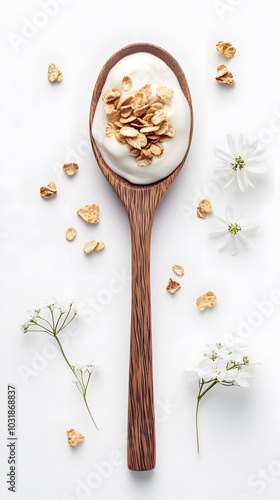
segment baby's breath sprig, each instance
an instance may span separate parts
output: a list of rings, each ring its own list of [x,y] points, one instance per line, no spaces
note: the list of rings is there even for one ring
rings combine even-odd
[[[86,395],[89,384],[95,365],[89,365],[79,366],[71,365],[65,354],[63,347],[59,338],[60,332],[66,328],[74,319],[78,312],[74,302],[68,303],[65,307],[60,305],[55,301],[51,301],[42,308],[36,309],[28,314],[28,318],[22,326],[23,332],[46,333],[55,339],[58,345],[64,359],[75,377],[73,381],[77,386],[78,389],[82,396],[90,417],[96,428],[98,430],[96,423],[89,408]]]

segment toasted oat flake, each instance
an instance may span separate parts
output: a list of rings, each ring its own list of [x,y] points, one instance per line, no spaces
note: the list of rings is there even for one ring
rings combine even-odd
[[[47,199],[57,195],[57,188],[54,182],[52,181],[46,186],[42,186],[40,189],[40,194],[42,198]]]
[[[138,135],[138,131],[135,128],[127,126],[125,126],[121,128],[120,133],[123,137],[127,137],[131,138],[132,137],[136,137]]]
[[[150,150],[153,155],[158,156],[161,154],[162,150],[162,148],[161,148],[157,145],[156,144],[152,144],[150,147]]]
[[[235,81],[232,74],[227,68],[225,65],[220,65],[219,67],[218,65],[217,71],[216,80],[220,83],[231,85],[235,85],[236,82]]]
[[[183,276],[185,272],[184,268],[180,265],[176,264],[172,267],[173,272],[179,276]]]
[[[152,161],[152,159],[147,158],[145,159],[140,159],[138,160],[137,158],[137,165],[140,167],[146,167],[151,165]]]
[[[181,285],[176,281],[171,278],[170,278],[167,286],[166,289],[169,293],[174,294],[177,290],[181,288]]]
[[[156,130],[156,135],[162,135],[166,134],[167,136],[167,131],[169,130],[170,124],[168,120],[164,120],[160,125],[158,128],[157,132]]]
[[[231,43],[227,42],[219,41],[216,45],[216,47],[217,51],[222,52],[224,56],[228,59],[232,58],[235,54],[236,53],[236,49],[233,47]]]
[[[201,200],[197,208],[197,216],[204,219],[206,214],[214,211],[213,210],[210,200],[204,199],[202,200]]]
[[[48,80],[52,83],[56,81],[62,81],[63,77],[62,73],[54,63],[52,63],[48,68]]]
[[[116,98],[121,97],[121,93],[118,89],[114,88],[111,88],[111,89],[106,90],[102,98],[103,101],[107,103],[115,100]]]
[[[62,168],[65,173],[69,176],[72,176],[76,174],[79,168],[78,164],[76,163],[65,163]]]
[[[200,310],[204,310],[205,308],[209,308],[213,307],[217,299],[216,295],[212,292],[210,291],[202,295],[197,299],[196,304]]]
[[[94,251],[100,251],[104,249],[105,247],[105,243],[103,242],[97,242],[97,244],[94,249]]]
[[[78,210],[77,213],[82,219],[89,223],[98,223],[99,221],[98,214],[99,216],[99,207],[96,203],[91,205],[86,205]]]
[[[93,240],[91,241],[89,241],[84,244],[83,251],[86,254],[88,254],[94,251],[97,245],[97,241]]]
[[[172,98],[174,94],[174,90],[165,86],[159,86],[156,91],[156,95],[165,102],[169,102]]]
[[[75,429],[70,429],[67,433],[68,437],[68,441],[71,447],[73,448],[75,447],[85,439],[85,438],[80,432]]]
[[[69,242],[70,241],[74,240],[77,234],[77,232],[75,228],[71,227],[69,227],[66,232],[66,238]]]
[[[116,132],[116,129],[112,126],[108,125],[105,130],[105,135],[110,138],[114,136],[115,136]]]
[[[151,120],[154,125],[158,125],[164,121],[167,117],[167,112],[164,110],[159,110],[157,111],[156,111]]]
[[[124,76],[122,82],[122,88],[125,92],[130,90],[132,88],[133,84],[133,83],[132,79],[128,76]]]

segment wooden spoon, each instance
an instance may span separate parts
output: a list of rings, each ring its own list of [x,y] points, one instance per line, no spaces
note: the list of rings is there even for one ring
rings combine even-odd
[[[93,93],[90,110],[90,135],[93,151],[97,162],[102,172],[122,202],[127,212],[130,223],[132,239],[132,296],[129,386],[128,415],[128,468],[135,471],[145,471],[152,470],[155,466],[155,431],[153,385],[152,350],[150,288],[150,244],[152,223],[156,209],[166,192],[179,173],[186,159],[190,147],[193,130],[193,113],[190,92],[185,76],[179,64],[168,52],[157,46],[146,43],[137,43],[125,47],[118,51],[106,62],[99,75]],[[191,112],[191,124],[189,142],[186,146],[186,152],[182,161],[174,171],[167,177],[155,183],[147,185],[134,185],[111,170],[103,158],[92,135],[92,125],[96,107],[108,74],[112,67],[121,59],[136,52],[148,52],[163,60],[176,75],[182,90],[189,104]]]

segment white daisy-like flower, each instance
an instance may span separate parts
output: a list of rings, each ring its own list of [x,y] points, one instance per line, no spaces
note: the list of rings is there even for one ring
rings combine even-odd
[[[231,255],[236,255],[242,245],[247,246],[250,240],[250,236],[254,235],[258,230],[259,226],[252,224],[248,224],[239,213],[235,214],[230,208],[226,208],[225,218],[221,218],[216,216],[215,219],[218,223],[218,226],[216,230],[209,233],[209,238],[218,238],[223,241],[220,247],[221,250],[227,248]]]
[[[264,149],[260,149],[258,140],[246,140],[241,133],[236,143],[231,135],[226,136],[229,148],[229,152],[218,148],[214,148],[214,153],[219,161],[219,165],[214,170],[224,178],[226,182],[223,188],[225,188],[233,184],[238,187],[243,192],[249,188],[254,188],[251,178],[254,175],[260,174],[266,171],[266,167],[259,165],[264,162]]]

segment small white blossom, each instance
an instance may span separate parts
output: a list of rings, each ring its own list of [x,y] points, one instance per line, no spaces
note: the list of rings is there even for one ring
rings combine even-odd
[[[252,376],[252,369],[256,363],[253,358],[247,346],[235,339],[227,343],[219,343],[207,345],[199,361],[194,366],[189,367],[187,371],[195,371],[199,378],[199,390],[197,398],[196,413],[196,424],[197,450],[199,454],[198,410],[201,399],[217,384],[229,386],[249,387],[248,379]]]
[[[219,165],[214,169],[221,177],[226,178],[225,188],[233,184],[243,192],[249,188],[254,188],[251,178],[254,175],[260,174],[266,171],[266,168],[259,164],[264,162],[264,150],[259,148],[259,144],[257,140],[252,141],[246,140],[241,133],[236,143],[230,134],[227,137],[229,152],[217,148],[213,151],[219,161]]]
[[[216,238],[220,239],[222,244],[219,248],[220,250],[227,249],[231,255],[236,255],[242,246],[248,245],[250,241],[250,237],[255,234],[259,230],[259,226],[252,224],[248,224],[244,219],[244,217],[237,213],[234,213],[230,208],[226,208],[225,218],[214,217],[218,224],[216,230],[210,232],[208,236],[211,238]]]

